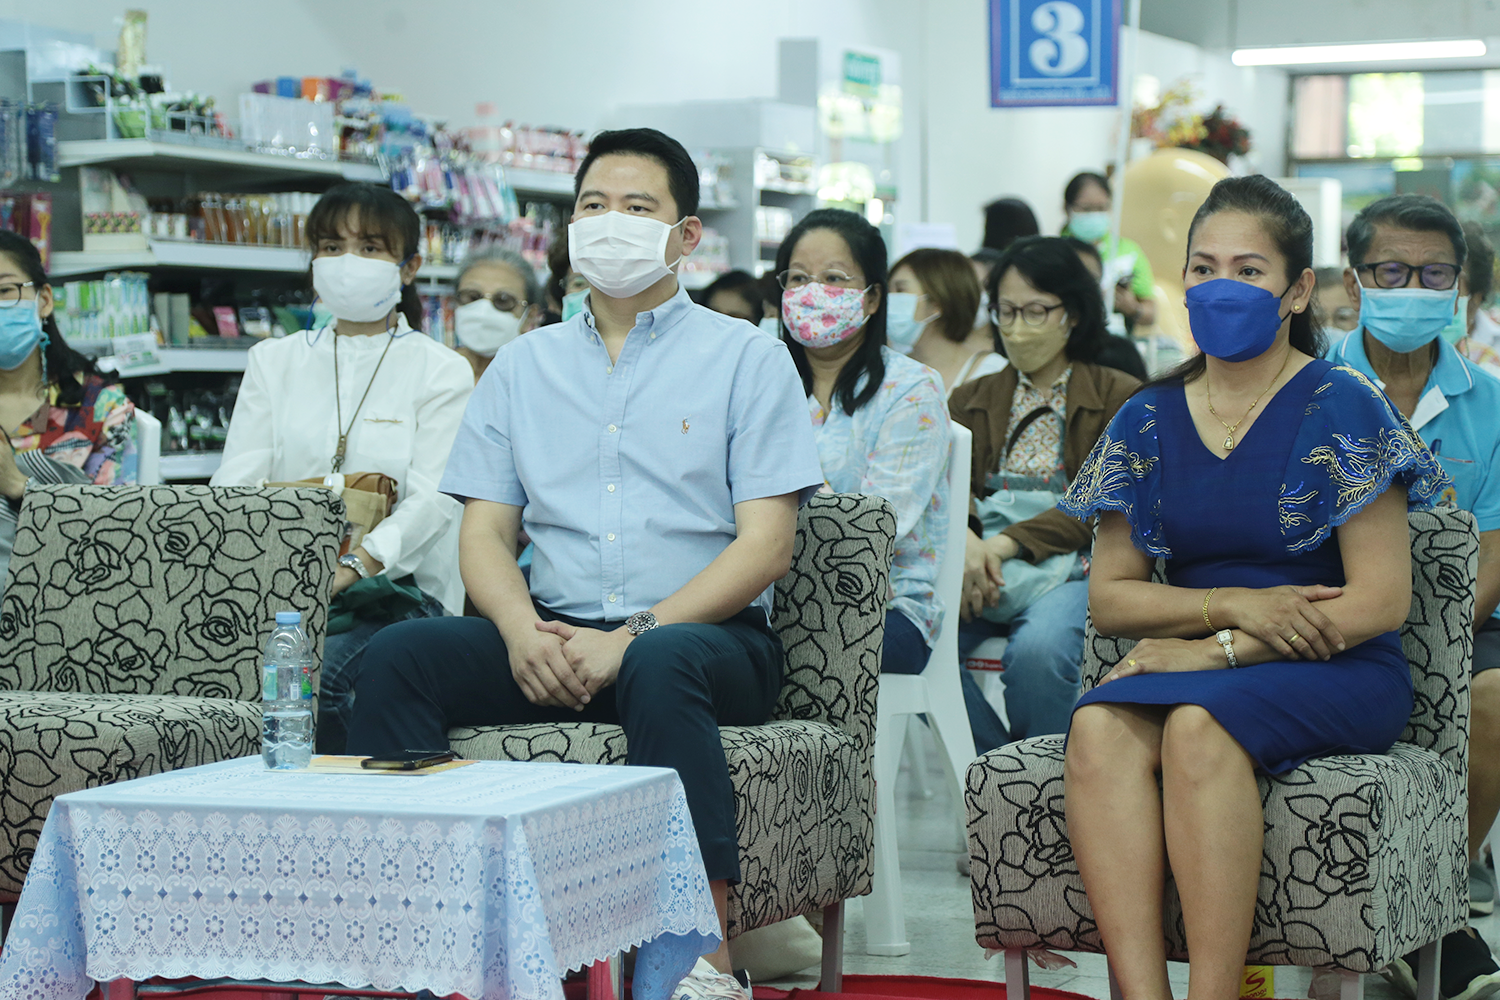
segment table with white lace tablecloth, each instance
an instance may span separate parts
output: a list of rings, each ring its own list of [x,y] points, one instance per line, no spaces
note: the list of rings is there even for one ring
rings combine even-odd
[[[196,977],[314,983],[503,1000],[560,1000],[562,975],[639,944],[633,993],[644,1000],[663,1000],[700,955],[718,946],[718,922],[682,786],[675,771],[655,768],[485,761],[429,775],[345,774],[266,770],[257,756],[202,766],[59,796],[46,820],[0,960],[0,1000],[82,1000],[95,981]]]

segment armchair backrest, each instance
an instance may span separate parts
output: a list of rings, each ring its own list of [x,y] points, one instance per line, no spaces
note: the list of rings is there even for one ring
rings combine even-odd
[[[895,518],[891,505],[881,497],[855,494],[818,494],[800,509],[792,570],[776,585],[773,622],[786,651],[786,673],[774,718],[823,721],[851,733],[864,749],[873,745],[890,567],[895,541]]]
[[[1473,642],[1473,612],[1479,545],[1476,523],[1471,513],[1451,508],[1438,508],[1408,513],[1412,559],[1412,606],[1400,634],[1411,672],[1415,696],[1413,712],[1400,741],[1429,749],[1450,760],[1466,774],[1470,666]],[[1136,641],[1098,635],[1090,618],[1087,624],[1081,688],[1089,691],[1133,647]],[[1152,580],[1165,582],[1163,560],[1157,560]]]
[[[344,522],[342,501],[329,490],[244,487],[44,485],[26,490],[0,608],[0,689],[185,695],[253,700],[260,698],[260,656],[277,610],[298,610],[316,649],[321,650],[335,560]]]

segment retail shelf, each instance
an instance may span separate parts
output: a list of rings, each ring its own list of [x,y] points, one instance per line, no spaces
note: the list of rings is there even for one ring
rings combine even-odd
[[[248,350],[235,348],[177,348],[162,348],[159,353],[160,360],[167,370],[175,372],[244,372],[247,366]]]
[[[334,160],[307,159],[237,150],[158,142],[142,139],[121,140],[65,140],[57,143],[58,167],[70,167],[105,164],[173,170],[210,167],[246,169],[281,175],[310,175],[361,181],[384,181],[385,173],[378,165]]]
[[[435,281],[454,281],[457,277],[461,266],[456,264],[430,264],[424,263],[418,272],[417,278]]]
[[[160,458],[160,470],[163,481],[167,481],[209,478],[216,472],[222,460],[222,452],[180,452],[176,453],[163,453]]]
[[[301,273],[309,268],[306,251],[290,248],[161,240],[152,242],[148,250],[114,252],[58,251],[52,254],[49,269],[50,277],[63,277],[126,269],[140,269],[160,266],[228,270],[247,270]]]
[[[505,171],[506,180],[519,194],[572,198],[574,189],[574,176],[570,173],[507,167]]]

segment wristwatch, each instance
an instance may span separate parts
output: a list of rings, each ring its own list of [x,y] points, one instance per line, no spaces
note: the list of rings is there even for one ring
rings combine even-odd
[[[645,632],[658,627],[659,623],[653,613],[649,611],[642,611],[632,615],[625,621],[625,629],[634,636],[638,636]]]
[[[359,556],[351,552],[340,557],[336,562],[339,566],[351,569],[356,572],[361,579],[368,579],[370,574]]]
[[[1232,631],[1228,629],[1217,631],[1214,637],[1223,649],[1230,668],[1235,668],[1239,666],[1233,647],[1233,638]]]

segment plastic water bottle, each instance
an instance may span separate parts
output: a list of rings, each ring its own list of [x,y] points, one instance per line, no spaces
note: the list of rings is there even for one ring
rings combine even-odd
[[[312,657],[311,645],[301,626],[301,613],[294,611],[276,612],[276,626],[267,642],[263,662],[263,759],[268,769],[298,769],[308,767],[311,759],[313,735],[312,694],[311,679]]]

